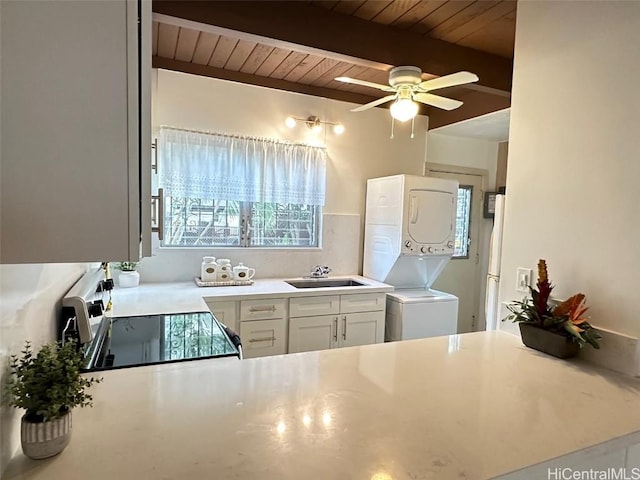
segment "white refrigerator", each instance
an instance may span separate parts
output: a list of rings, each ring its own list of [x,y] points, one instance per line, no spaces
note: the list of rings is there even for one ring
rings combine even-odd
[[[504,215],[504,195],[496,195],[495,201],[494,218],[494,224],[491,236],[486,289],[485,312],[486,322],[486,330],[497,330],[500,322],[499,294],[500,274],[500,270]]]

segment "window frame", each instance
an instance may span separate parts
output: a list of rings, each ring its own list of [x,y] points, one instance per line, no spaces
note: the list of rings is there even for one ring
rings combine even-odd
[[[474,195],[474,190],[473,185],[464,185],[460,184],[458,188],[458,199],[460,190],[465,190],[469,192],[469,200],[467,204],[466,215],[466,247],[465,249],[466,255],[455,255],[455,247],[451,258],[454,260],[465,260],[470,258],[471,236],[470,237],[471,227],[471,212],[473,203]],[[455,233],[457,237],[458,229],[457,227],[458,223],[458,204],[457,203],[456,214]]]

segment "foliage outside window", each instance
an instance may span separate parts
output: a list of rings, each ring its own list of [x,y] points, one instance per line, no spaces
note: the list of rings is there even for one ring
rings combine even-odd
[[[234,349],[213,319],[208,315],[195,313],[191,314],[172,315],[164,320],[163,329],[163,347],[162,356],[164,360],[180,360],[233,353]]]
[[[318,247],[321,213],[325,192],[325,149],[303,145],[294,145],[270,140],[186,131],[163,127],[160,138],[159,186],[165,189],[164,247],[205,247],[216,246],[261,247]]]
[[[319,242],[319,230],[320,208],[311,205],[205,200],[199,199],[166,197],[165,202],[165,236],[163,247],[181,247],[230,246],[245,247],[249,246],[264,247],[316,247]]]

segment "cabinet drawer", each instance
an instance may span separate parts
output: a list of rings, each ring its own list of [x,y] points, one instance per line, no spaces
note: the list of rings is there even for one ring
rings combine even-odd
[[[286,316],[285,299],[281,298],[274,299],[249,300],[241,301],[241,306],[240,321],[267,319],[283,318]]]
[[[284,319],[272,319],[270,320],[261,320],[240,322],[240,335],[242,343],[243,353],[244,358],[251,358],[263,356],[277,355],[286,353],[286,331]]]
[[[291,298],[289,304],[289,317],[302,317],[337,314],[340,309],[340,298],[337,294],[333,296],[321,296],[307,297]]]
[[[386,306],[386,293],[369,293],[367,294],[361,294],[341,295],[340,302],[340,312],[345,313],[375,311],[384,310]]]
[[[209,309],[219,322],[236,331],[238,330],[237,311],[237,302],[233,301],[212,301],[210,300],[206,302]]]

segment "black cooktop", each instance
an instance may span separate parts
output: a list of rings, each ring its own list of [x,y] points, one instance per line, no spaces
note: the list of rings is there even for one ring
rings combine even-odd
[[[149,315],[122,317],[103,317],[93,340],[87,351],[87,361],[86,370],[92,371],[201,359],[223,357],[239,357],[239,351],[231,341],[224,328],[209,311],[192,313]]]

